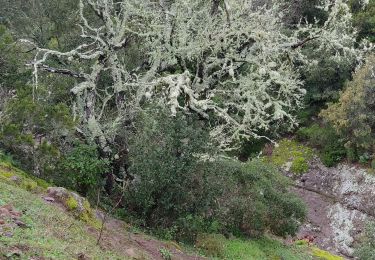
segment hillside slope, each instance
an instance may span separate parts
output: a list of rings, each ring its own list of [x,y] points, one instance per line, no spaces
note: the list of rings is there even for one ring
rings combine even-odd
[[[8,163],[0,162],[0,259],[133,259],[204,259],[197,252],[192,255],[185,254],[182,248],[176,242],[161,241],[141,233],[134,233],[129,230],[129,225],[119,220],[109,217],[100,244],[96,245],[99,231],[95,221],[80,220],[60,202],[48,196],[47,191],[48,184],[42,181],[31,177]],[[252,259],[256,260],[271,259],[341,259],[339,258],[318,258],[311,256],[318,251],[314,247],[293,245],[287,246],[276,240],[266,239],[253,240],[229,239],[222,237],[218,240],[220,251],[220,259]],[[200,252],[210,253],[208,249]],[[94,214],[100,216],[100,211]]]

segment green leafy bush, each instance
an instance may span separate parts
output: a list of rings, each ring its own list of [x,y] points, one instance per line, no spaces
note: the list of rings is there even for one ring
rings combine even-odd
[[[358,69],[353,76],[353,80],[347,83],[344,91],[340,95],[338,103],[330,104],[327,109],[321,112],[321,116],[326,120],[332,124],[334,128],[338,131],[345,141],[347,148],[355,149],[357,151],[358,155],[364,158],[365,153],[371,154],[375,153],[375,79],[373,76],[373,72],[375,65],[375,56],[370,54],[362,68]]]
[[[195,241],[197,234],[202,233],[245,234],[255,236],[261,235],[266,229],[278,235],[295,234],[300,221],[304,218],[306,211],[304,204],[296,197],[288,192],[289,180],[284,177],[271,165],[258,161],[254,161],[246,163],[227,159],[220,159],[214,155],[215,150],[208,142],[208,134],[198,120],[180,114],[175,118],[169,118],[162,114],[155,114],[151,116],[144,116],[137,126],[138,131],[135,135],[130,137],[129,148],[132,152],[130,156],[130,171],[134,178],[125,196],[126,207],[132,215],[142,220],[144,226],[157,230],[167,230],[161,235],[180,240]],[[213,160],[203,160],[209,157]]]
[[[329,125],[320,125],[315,123],[308,127],[300,128],[297,132],[297,138],[301,141],[307,141],[309,145],[318,149],[320,158],[324,165],[328,167],[335,166],[339,162],[346,157],[347,153],[347,149],[345,148],[344,143],[341,136],[336,132],[336,130]]]
[[[298,157],[294,159],[291,166],[291,171],[297,174],[301,174],[308,171],[309,167],[307,162],[305,158],[303,157]]]
[[[60,174],[62,174],[66,180],[66,185],[78,190],[81,194],[85,195],[92,189],[101,185],[101,175],[108,171],[109,167],[109,163],[108,160],[100,159],[96,146],[83,144],[79,144],[70,151],[65,158],[63,158],[60,164]]]

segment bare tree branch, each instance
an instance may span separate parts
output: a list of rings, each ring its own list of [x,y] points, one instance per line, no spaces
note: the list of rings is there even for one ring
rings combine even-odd
[[[65,75],[76,78],[84,79],[88,76],[82,73],[75,72],[67,69],[63,69],[51,67],[47,65],[43,64],[38,64],[37,67],[40,70],[52,73],[60,74]],[[33,63],[29,63],[25,65],[28,66],[34,66],[34,64]]]

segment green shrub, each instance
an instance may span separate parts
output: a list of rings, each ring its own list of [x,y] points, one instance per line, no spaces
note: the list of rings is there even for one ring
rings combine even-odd
[[[166,260],[171,260],[173,255],[168,249],[163,247],[164,248],[160,248],[159,251],[162,256],[163,259]]]
[[[374,104],[375,96],[375,79],[373,76],[373,72],[375,64],[375,55],[369,55],[366,61],[361,68],[357,70],[353,76],[353,80],[347,83],[344,91],[340,94],[340,98],[338,102],[329,105],[327,109],[323,110],[320,114],[323,118],[332,124],[333,126],[340,134],[346,142],[350,143],[350,147],[355,148],[359,153],[359,155],[366,153],[373,154],[375,151],[375,108]],[[367,158],[358,158],[367,164]]]
[[[104,159],[100,159],[97,149],[95,145],[78,144],[77,146],[73,148],[61,162],[59,166],[60,174],[64,175],[65,179],[65,184],[78,191],[85,196],[89,190],[91,190],[101,184],[101,174],[102,174],[108,171],[109,161]]]
[[[347,152],[343,149],[336,150],[335,148],[331,148],[329,147],[325,149],[320,153],[320,158],[323,164],[328,167],[332,167],[336,165],[345,157],[346,153]]]
[[[72,196],[71,196],[65,201],[66,207],[70,210],[75,210],[78,206],[78,201]]]
[[[373,159],[371,163],[371,168],[375,170],[375,159]]]
[[[220,188],[215,186],[214,175],[210,172],[204,171],[202,167],[205,163],[196,158],[198,154],[208,153],[211,148],[207,144],[208,134],[196,120],[180,114],[175,118],[171,118],[164,112],[148,115],[143,115],[138,121],[137,126],[138,132],[129,139],[129,148],[132,152],[129,158],[131,166],[129,170],[134,176],[134,180],[130,186],[126,195],[126,206],[130,209],[130,213],[142,220],[144,225],[158,229],[170,229],[178,224],[175,233],[180,233],[180,237],[184,236],[188,240],[195,239],[195,234],[209,224],[207,219],[201,219],[195,216],[202,216],[215,204],[215,199],[220,193]]]
[[[358,161],[358,157],[356,149],[355,149],[352,147],[348,145],[346,145],[346,155],[349,162],[354,162]]]
[[[21,187],[22,187],[27,190],[30,191],[34,191],[38,186],[37,182],[34,181],[29,179],[26,179],[22,181]]]
[[[371,156],[367,153],[363,153],[363,154],[359,156],[359,162],[362,164],[368,164],[371,159]]]
[[[277,235],[284,236],[289,234],[294,235],[298,228],[299,224],[304,218],[306,214],[306,208],[302,201],[294,195],[288,192],[289,180],[283,176],[273,167],[260,161],[254,161],[241,165],[234,162],[230,163],[226,161],[217,164],[211,167],[218,172],[220,168],[222,173],[229,177],[223,184],[224,191],[223,196],[219,201],[221,210],[218,213],[218,220],[228,232],[238,235],[245,234],[256,237],[262,235],[264,231],[268,230]]]
[[[294,174],[295,173],[299,174],[307,172],[309,168],[308,164],[305,158],[301,157],[298,157],[294,159],[291,166],[291,170]]]
[[[321,160],[325,166],[330,167],[334,166],[347,156],[347,150],[344,145],[343,141],[340,135],[335,132],[337,131],[329,125],[324,125],[312,124],[311,126],[302,128],[297,131],[297,138],[302,141],[307,141],[309,145],[318,149],[319,151],[319,156]],[[350,155],[354,157],[356,155]]]
[[[164,237],[193,242],[199,233],[247,234],[257,236],[268,230],[280,235],[294,234],[300,221],[304,218],[306,212],[303,203],[293,195],[288,192],[288,179],[284,177],[271,165],[258,161],[244,163],[227,159],[221,159],[213,156],[214,160],[202,160],[201,154],[209,155],[216,150],[206,142],[209,138],[207,133],[199,121],[181,114],[172,119],[162,114],[152,114],[141,119],[137,126],[138,132],[129,137],[130,160],[131,166],[129,170],[134,176],[125,197],[125,205],[130,215],[142,221],[142,225],[151,228]]]

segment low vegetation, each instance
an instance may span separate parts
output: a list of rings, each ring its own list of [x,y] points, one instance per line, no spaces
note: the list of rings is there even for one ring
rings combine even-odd
[[[310,148],[301,144],[294,140],[284,139],[279,141],[275,148],[274,148],[270,157],[265,159],[278,166],[286,170],[298,175],[307,172],[309,168],[308,161],[312,159],[314,154],[313,150]]]

